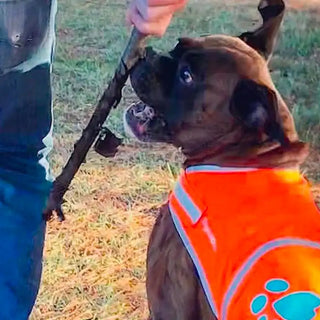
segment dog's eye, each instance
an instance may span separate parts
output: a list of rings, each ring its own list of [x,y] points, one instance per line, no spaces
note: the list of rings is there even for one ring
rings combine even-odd
[[[191,84],[193,82],[193,78],[191,73],[189,69],[190,68],[184,67],[186,68],[182,68],[180,72],[180,80],[185,84]]]

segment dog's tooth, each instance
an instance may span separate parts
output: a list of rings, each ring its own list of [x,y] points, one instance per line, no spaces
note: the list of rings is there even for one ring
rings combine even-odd
[[[145,106],[145,112],[147,117],[149,118],[153,118],[155,114],[154,109],[148,106]]]

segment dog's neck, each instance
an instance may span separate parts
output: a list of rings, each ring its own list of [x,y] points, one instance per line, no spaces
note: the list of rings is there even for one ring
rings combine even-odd
[[[184,163],[184,167],[187,167],[195,165],[204,165],[208,164],[215,165],[222,167],[247,168],[298,168],[306,159],[309,153],[309,148],[307,144],[300,142],[293,142],[285,147],[279,146],[279,144],[271,143],[266,143],[261,146],[251,147],[253,146],[237,146],[214,148],[207,148],[196,154],[185,154],[186,158]]]

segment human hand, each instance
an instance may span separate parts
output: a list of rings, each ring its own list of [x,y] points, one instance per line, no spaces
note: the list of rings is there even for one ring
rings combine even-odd
[[[188,0],[132,0],[128,9],[126,19],[128,24],[132,24],[142,33],[148,35],[163,36],[167,29],[175,12],[184,8]]]

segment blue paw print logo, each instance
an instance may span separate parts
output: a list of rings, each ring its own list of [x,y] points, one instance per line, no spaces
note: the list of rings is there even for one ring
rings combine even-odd
[[[294,292],[283,296],[275,301],[271,304],[272,308],[277,316],[282,320],[313,320],[317,313],[317,310],[320,306],[320,297],[314,293],[305,291]],[[259,294],[251,301],[251,312],[257,316],[257,320],[274,320],[269,318],[264,312],[266,308],[272,302],[270,302],[267,294]],[[288,282],[282,279],[272,279],[265,283],[265,287],[266,291],[275,294],[282,294],[289,290],[290,286]]]

